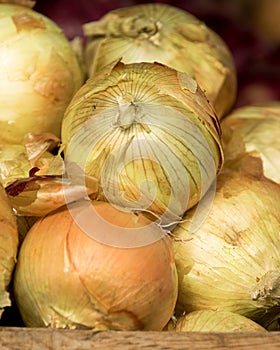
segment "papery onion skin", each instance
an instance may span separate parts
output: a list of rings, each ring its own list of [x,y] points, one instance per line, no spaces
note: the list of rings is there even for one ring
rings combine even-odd
[[[0,67],[1,71],[0,84],[0,125],[1,129],[0,144],[20,144],[28,132],[37,133],[50,132],[60,137],[61,120],[65,109],[73,95],[82,84],[84,79],[83,74],[75,53],[63,32],[53,21],[32,9],[18,5],[10,4],[0,4]]]
[[[188,212],[181,223],[173,230],[175,258],[179,279],[179,288],[178,299],[176,308],[178,313],[187,312],[204,309],[211,309],[235,312],[250,318],[259,323],[266,328],[279,328],[279,289],[280,257],[279,253],[280,239],[279,235],[280,227],[280,186],[272,181],[263,177],[260,158],[248,157],[240,160],[245,163],[243,168],[237,161],[230,168],[228,163],[218,178],[215,198],[209,209],[209,214],[194,233],[192,229],[192,218],[199,219],[199,213],[195,213],[195,208]]]
[[[203,310],[194,311],[189,313],[178,317],[175,322],[172,319],[164,329],[168,331],[185,332],[268,332],[265,328],[248,318],[239,314],[227,311],[208,310]]]
[[[223,147],[226,160],[231,160],[237,158],[245,152],[253,152],[259,155],[262,160],[263,164],[264,175],[276,182],[280,184],[280,168],[279,164],[280,152],[280,141],[279,137],[280,119],[280,101],[272,101],[265,103],[245,106],[235,109],[221,121]]]
[[[85,55],[88,74],[92,75],[113,60],[121,58],[124,63],[143,62],[160,62],[188,74],[197,81],[200,86],[205,89],[207,97],[214,107],[220,119],[230,111],[235,101],[237,88],[237,78],[234,60],[230,51],[226,44],[219,35],[209,28],[200,20],[186,11],[166,4],[151,3],[120,8],[111,11],[97,21],[87,23],[83,26],[85,34],[88,38]]]
[[[0,181],[4,187],[8,186],[10,184],[19,179],[23,179],[28,177],[30,172],[34,167],[38,168],[37,175],[43,175],[48,172],[49,169],[52,169],[52,175],[63,174],[63,159],[59,156],[54,155],[50,152],[43,152],[37,160],[33,163],[28,159],[28,155],[24,146],[20,144],[2,144],[0,147]],[[55,161],[56,169],[52,165]]]
[[[12,280],[13,273],[16,262],[17,256],[19,239],[16,218],[13,212],[12,207],[7,197],[4,188],[0,183],[0,244],[1,248],[0,259],[0,318],[5,307],[11,306],[10,291],[10,284]]]
[[[141,210],[146,209],[161,217],[162,221],[167,224],[178,219],[187,209],[196,204],[212,184],[223,163],[223,152],[221,146],[219,121],[214,111],[196,82],[185,74],[158,63],[146,63],[124,64],[120,61],[106,67],[81,87],[67,108],[62,123],[62,142],[65,149],[65,162],[77,163],[85,173],[98,179],[102,187],[101,198],[123,207]]]
[[[94,239],[82,230],[75,222],[69,209],[64,208],[36,221],[26,236],[20,250],[14,280],[14,290],[16,301],[25,325],[33,327],[76,328],[131,330],[161,330],[168,322],[173,313],[177,297],[177,274],[171,240],[167,235],[151,244],[133,248],[124,248],[107,245]],[[94,207],[102,217],[117,226],[137,228],[150,223],[144,216],[127,213],[115,209],[108,203],[98,201],[93,203]],[[93,231],[106,235],[106,223],[100,227],[92,227]],[[82,210],[84,202],[73,204],[78,211]]]

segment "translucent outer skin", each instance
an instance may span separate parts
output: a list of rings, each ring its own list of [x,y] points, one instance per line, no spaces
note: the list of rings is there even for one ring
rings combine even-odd
[[[65,109],[73,95],[83,82],[83,75],[76,56],[69,42],[60,28],[48,18],[28,8],[16,5],[0,4],[0,113],[0,126],[1,130],[0,143],[21,143],[25,135],[30,132],[36,133],[51,132],[60,137],[61,119]]]
[[[100,243],[89,236],[75,224],[69,210],[64,209],[37,221],[28,233],[20,250],[18,262],[15,274],[14,287],[16,300],[23,319],[26,325],[34,327],[77,328],[130,330],[161,330],[169,320],[173,313],[177,297],[177,275],[170,238],[166,236],[152,244],[136,248],[118,248]],[[99,213],[115,224],[125,227],[141,227],[149,222],[143,217],[121,212],[113,208],[107,203],[97,202],[95,206]],[[92,227],[93,231],[102,231],[106,236],[106,226]]]
[[[89,74],[92,75],[113,60],[121,58],[124,63],[145,62],[159,62],[186,73],[196,80],[207,96],[220,118],[229,112],[235,101],[237,89],[237,77],[234,60],[230,51],[226,44],[219,35],[209,28],[200,20],[186,11],[166,4],[151,3],[153,4],[142,4],[113,10],[109,12],[98,21],[90,22],[84,25],[84,31],[88,38],[85,57]]]
[[[8,289],[9,288],[16,261],[19,240],[16,219],[11,206],[9,202],[4,189],[0,183],[0,316],[4,310],[4,307],[11,305],[10,297]]]

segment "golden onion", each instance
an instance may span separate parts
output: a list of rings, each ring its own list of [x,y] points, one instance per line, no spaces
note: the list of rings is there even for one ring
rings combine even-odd
[[[181,223],[176,226],[173,230],[175,257],[179,281],[179,291],[176,309],[178,313],[207,309],[235,312],[250,318],[267,328],[272,329],[279,329],[280,282],[280,189],[279,185],[263,176],[260,158],[247,156],[226,165],[218,177],[217,182],[216,194],[213,203],[209,203],[208,215],[204,221],[199,219],[206,216],[195,208],[187,212]]]
[[[178,317],[175,321],[171,320],[165,328],[165,330],[169,331],[186,332],[266,332],[265,328],[248,318],[239,314],[227,311],[210,310],[204,309],[206,310],[200,310],[194,311],[184,315]]]
[[[160,227],[143,216],[120,211],[106,202],[79,201],[52,213],[34,223],[22,243],[15,272],[14,291],[16,301],[23,320],[27,326],[36,327],[71,328],[89,328],[93,330],[107,329],[120,330],[161,330],[168,322],[173,313],[177,297],[177,274],[171,240]]]
[[[124,64],[120,62],[115,62],[102,70],[81,87],[68,106],[62,122],[62,136],[66,165],[75,163],[89,175],[95,177],[100,183],[99,197],[121,207],[133,210],[147,210],[160,217],[162,223],[167,224],[176,220],[189,208],[196,204],[212,184],[223,163],[220,135],[220,126],[216,115],[196,82],[185,74],[158,63],[146,63]]]
[[[19,237],[18,238],[17,222],[11,206],[4,189],[0,183],[0,245],[1,249],[0,258],[0,317],[4,310],[4,308],[11,305],[10,290],[10,286],[16,261],[18,249]]]
[[[280,101],[274,101],[261,104],[244,106],[233,110],[227,117],[223,119],[221,123],[222,133],[222,140],[225,157],[229,161],[238,157],[244,153],[253,153],[262,159],[263,165],[264,175],[280,184],[280,168],[279,164],[280,152],[280,141],[279,137],[280,119]]]
[[[115,59],[122,59],[123,63],[146,62],[159,62],[174,68],[179,71],[185,72],[197,81],[200,86],[204,89],[209,100],[212,104],[220,118],[229,112],[235,101],[237,86],[236,70],[232,54],[223,39],[203,22],[191,14],[181,9],[166,4],[153,3],[115,9],[109,12],[99,20],[84,24],[83,29],[87,39],[85,54],[85,63],[90,76]]]
[[[35,133],[51,132],[60,137],[61,120],[66,107],[73,95],[83,83],[83,73],[73,48],[61,29],[53,21],[30,8],[14,4],[0,4],[0,107],[0,125],[1,131],[0,144],[20,144],[28,132]]]

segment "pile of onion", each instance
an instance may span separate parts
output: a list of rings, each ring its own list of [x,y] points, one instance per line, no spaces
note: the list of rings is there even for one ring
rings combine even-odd
[[[3,218],[0,238],[6,251],[0,257],[3,269],[0,293],[0,309],[10,305],[9,288],[13,276],[13,294],[24,324],[29,327],[42,327],[101,330],[204,331],[226,332],[279,330],[280,306],[280,182],[278,162],[280,147],[274,132],[279,126],[279,103],[245,107],[233,110],[237,91],[236,70],[231,52],[220,36],[191,14],[170,5],[153,3],[115,9],[98,20],[84,24],[85,45],[84,62],[58,26],[48,18],[33,10],[34,1],[22,0],[20,5],[4,4],[0,1],[0,71],[4,72],[0,78],[0,125],[5,131],[0,138],[0,179],[6,187],[0,191]]]
[[[162,330],[172,316],[177,298],[177,274],[171,240],[160,227],[140,214],[138,215],[118,210],[106,202],[79,201],[52,213],[36,221],[25,237],[20,250],[15,272],[14,289],[16,301],[25,325],[33,327],[78,328],[128,330]]]
[[[177,314],[204,309],[220,310],[234,312],[246,316],[262,325],[268,329],[279,329],[280,283],[280,258],[279,249],[280,239],[279,235],[280,227],[280,188],[278,184],[263,176],[261,159],[247,155],[228,163],[218,177],[215,197],[213,203],[206,203],[205,207],[194,208],[187,212],[182,221],[173,231],[173,239],[175,258],[179,279],[179,291],[176,309]],[[206,218],[205,211],[208,213]]]

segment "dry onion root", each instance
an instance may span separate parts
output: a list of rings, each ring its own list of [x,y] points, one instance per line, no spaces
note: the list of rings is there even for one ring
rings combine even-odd
[[[200,213],[195,208],[187,212],[181,223],[173,230],[175,258],[179,279],[179,291],[176,309],[178,314],[197,310],[206,309],[220,310],[234,312],[248,317],[268,329],[279,329],[280,279],[280,257],[279,250],[280,240],[279,236],[280,226],[280,189],[279,185],[263,176],[262,171],[261,160],[247,155],[234,162],[228,163],[218,177],[216,194],[213,203],[208,207],[209,215],[194,231],[195,221],[199,220]]]
[[[173,313],[177,297],[177,274],[171,240],[160,227],[143,216],[124,212],[116,209],[106,202],[93,202],[81,201],[64,208],[36,221],[26,236],[21,247],[15,272],[14,289],[16,301],[25,325],[33,327],[78,328],[126,330],[161,330],[168,322]],[[97,220],[97,224],[92,224],[94,207],[101,221]],[[117,246],[123,240],[130,243]],[[88,224],[87,228],[82,226]]]
[[[99,197],[121,207],[133,210],[147,210],[160,217],[162,224],[169,224],[179,219],[187,209],[195,205],[214,182],[223,162],[223,153],[221,148],[220,127],[216,114],[196,82],[187,75],[161,64],[155,63],[143,63],[127,64],[117,61],[107,66],[82,86],[72,100],[67,109],[62,122],[62,142],[65,150],[66,172],[68,163],[75,163],[88,175],[98,179],[100,187]]]
[[[246,317],[239,314],[227,311],[209,310],[202,310],[194,311],[179,317],[175,320],[171,320],[165,328],[165,330],[169,331],[184,332],[266,332],[266,329],[257,323]]]
[[[10,292],[9,288],[12,278],[17,256],[19,239],[16,219],[9,201],[7,197],[4,188],[0,183],[0,245],[1,249],[0,258],[0,317],[4,310],[4,308],[11,305]]]
[[[86,66],[90,76],[112,61],[121,58],[124,63],[145,62],[160,62],[177,70],[188,74],[197,81],[214,107],[220,118],[230,111],[235,101],[237,86],[237,81],[235,65],[231,52],[221,37],[193,15],[183,10],[166,4],[154,3],[150,4],[144,4],[116,9],[109,12],[97,21],[86,23],[83,27],[84,33],[88,38],[85,55]]]

